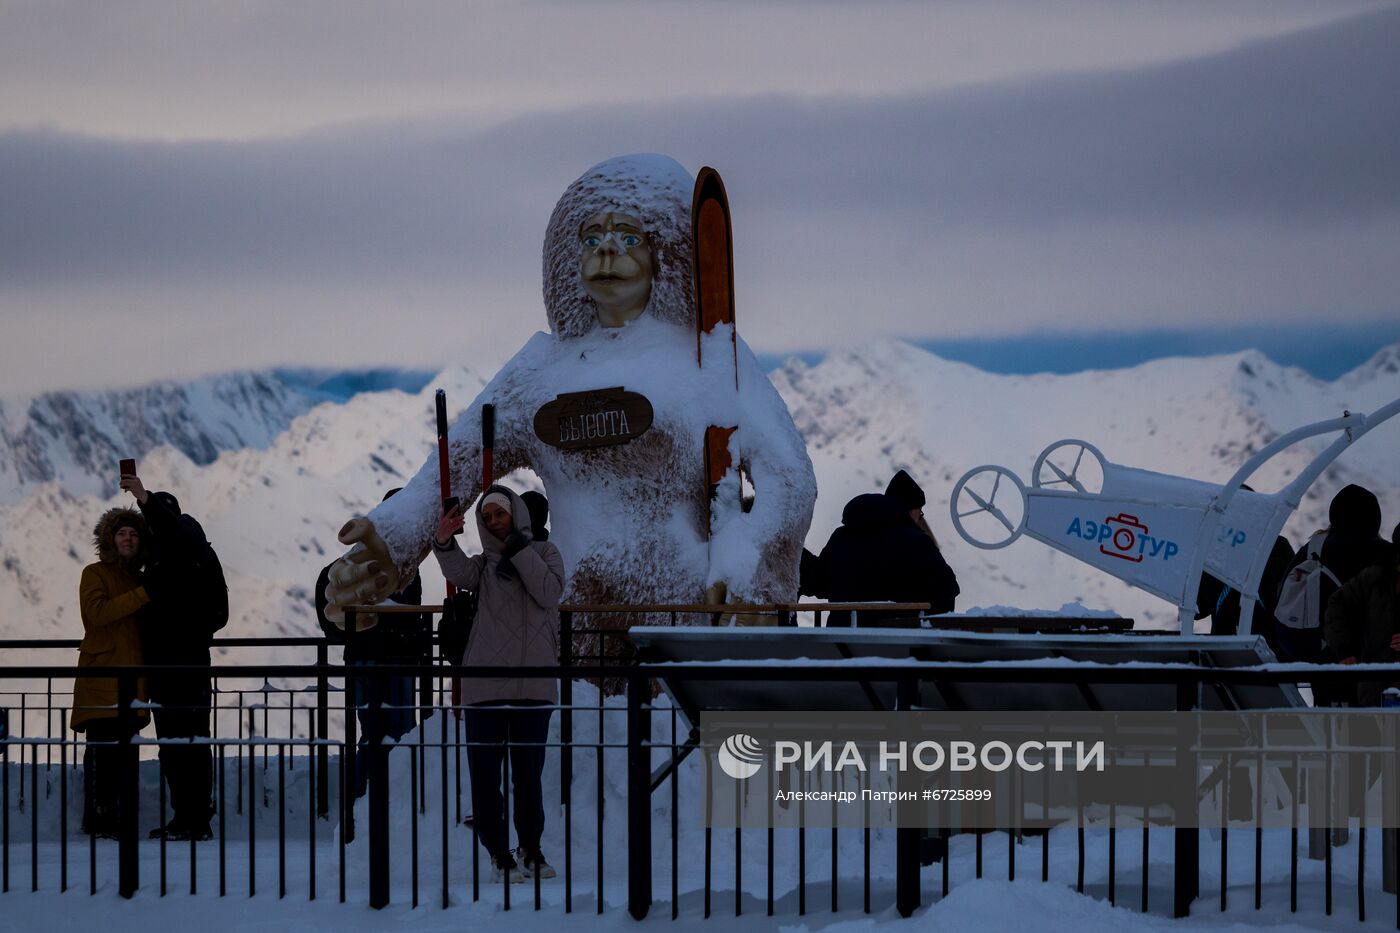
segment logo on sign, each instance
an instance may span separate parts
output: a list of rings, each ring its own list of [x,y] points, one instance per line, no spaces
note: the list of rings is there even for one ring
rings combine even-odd
[[[728,737],[721,745],[716,756],[721,769],[727,775],[736,780],[747,779],[757,773],[763,763],[763,753],[761,744],[753,737],[744,733],[737,733]]]
[[[1135,563],[1140,563],[1149,558],[1159,558],[1166,561],[1180,552],[1180,547],[1176,542],[1152,536],[1148,526],[1136,516],[1121,512],[1117,515],[1100,520],[1074,518],[1066,531],[1066,536],[1075,537],[1098,544],[1100,554]]]

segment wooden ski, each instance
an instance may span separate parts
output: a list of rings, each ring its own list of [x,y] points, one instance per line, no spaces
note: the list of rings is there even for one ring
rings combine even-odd
[[[731,366],[738,391],[737,354],[733,284],[733,255],[729,205],[721,178],[713,168],[703,167],[697,175],[692,206],[693,268],[697,339],[697,363],[703,368],[707,362],[703,357],[703,337],[720,324],[731,325],[731,351],[727,359],[709,361],[710,365]],[[706,532],[711,533],[711,501],[717,493],[717,487],[731,468],[737,469],[730,454],[730,440],[737,426],[712,426],[707,427],[704,443],[704,462],[706,490]]]

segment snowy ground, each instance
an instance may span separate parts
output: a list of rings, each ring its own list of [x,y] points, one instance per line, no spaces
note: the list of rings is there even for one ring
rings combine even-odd
[[[1228,911],[1219,912],[1218,843],[1202,833],[1202,893],[1189,920],[1169,920],[1171,857],[1170,833],[1155,833],[1150,850],[1150,914],[1140,914],[1140,835],[1119,835],[1117,907],[1107,903],[1107,844],[1103,834],[1091,837],[1087,848],[1085,896],[1074,892],[1075,841],[1073,832],[1051,834],[1051,883],[1039,881],[1040,841],[1033,838],[1017,848],[1018,881],[1007,882],[1007,836],[999,833],[984,835],[984,879],[974,880],[975,840],[969,836],[954,837],[950,895],[940,898],[941,870],[938,864],[923,871],[924,907],[907,923],[893,911],[893,880],[879,877],[872,882],[873,914],[863,914],[858,860],[842,869],[839,912],[830,912],[829,853],[824,833],[808,835],[807,915],[801,917],[790,876],[780,886],[773,919],[765,916],[762,833],[745,838],[745,892],[742,917],[734,917],[732,858],[722,872],[717,858],[711,920],[704,920],[698,853],[684,852],[679,921],[671,921],[668,858],[657,858],[656,901],[647,920],[638,925],[625,913],[622,865],[608,882],[603,916],[597,915],[590,866],[577,866],[570,929],[646,929],[817,930],[845,933],[884,924],[903,929],[1015,930],[1032,918],[1039,931],[1232,930],[1337,930],[1358,928],[1355,890],[1356,840],[1334,855],[1334,916],[1323,915],[1322,862],[1300,861],[1300,912],[1288,912],[1288,845],[1285,833],[1265,837],[1263,911],[1253,910],[1252,833],[1233,833]],[[97,895],[88,897],[86,843],[75,838],[67,894],[57,894],[57,844],[44,843],[39,851],[40,893],[29,893],[29,847],[11,854],[11,891],[4,896],[1,928],[17,930],[147,931],[153,923],[203,931],[322,930],[344,933],[358,930],[457,931],[487,924],[522,932],[556,930],[563,916],[562,879],[542,884],[542,911],[534,912],[532,886],[514,886],[510,913],[504,911],[500,888],[482,884],[480,901],[472,902],[470,857],[458,853],[452,869],[451,908],[441,909],[440,888],[423,885],[418,908],[410,908],[408,886],[396,886],[394,904],[380,912],[365,907],[363,880],[349,879],[347,904],[338,903],[336,845],[319,846],[317,901],[308,901],[306,841],[288,843],[287,897],[279,899],[277,849],[260,842],[256,869],[257,895],[249,898],[247,846],[229,845],[226,898],[218,898],[217,844],[200,845],[198,894],[190,896],[187,847],[170,847],[166,897],[159,894],[158,845],[143,842],[142,889],[128,902],[115,892],[115,843],[101,843]],[[1391,928],[1395,923],[1395,898],[1378,892],[1379,845],[1376,833],[1367,839],[1367,928]],[[795,857],[795,835],[778,836],[784,863]],[[435,829],[428,828],[424,839],[437,840]]]

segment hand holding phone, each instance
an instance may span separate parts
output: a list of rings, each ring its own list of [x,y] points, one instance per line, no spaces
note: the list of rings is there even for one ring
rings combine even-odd
[[[127,458],[121,460],[119,466],[120,475],[119,488],[132,494],[140,504],[145,504],[149,494],[136,472],[134,459]]]
[[[461,513],[459,496],[443,497],[442,504],[442,515],[437,536],[439,542],[445,541],[447,537],[463,534],[464,519]]]

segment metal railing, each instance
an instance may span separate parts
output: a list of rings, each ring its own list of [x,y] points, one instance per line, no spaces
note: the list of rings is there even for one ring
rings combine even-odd
[[[87,838],[87,885],[72,884],[70,803],[78,787],[79,741],[65,732],[67,679],[95,676],[118,680],[118,716],[139,716],[136,684],[151,667],[88,669],[14,662],[25,649],[73,648],[77,642],[1,642],[0,705],[18,710],[0,736],[0,891],[8,892],[27,848],[29,889],[99,890],[114,868],[117,892],[130,897],[154,871],[163,897],[182,868],[191,894],[216,877],[218,893],[266,891],[273,862],[278,898],[301,886],[313,901],[329,882],[342,902],[361,886],[372,907],[404,900],[417,907],[427,884],[445,909],[456,899],[498,897],[506,910],[522,896],[534,910],[626,907],[634,918],[646,917],[658,897],[656,869],[669,868],[659,892],[674,919],[690,909],[711,917],[717,893],[732,892],[735,916],[748,909],[807,914],[812,890],[827,893],[833,913],[855,884],[865,913],[891,902],[907,917],[932,893],[949,894],[955,850],[970,847],[976,878],[984,877],[987,831],[963,835],[928,872],[922,864],[920,830],[712,830],[682,816],[694,787],[694,736],[666,697],[657,695],[656,680],[843,681],[894,685],[900,710],[913,707],[921,680],[996,683],[1009,675],[995,665],[931,662],[802,664],[580,663],[573,656],[574,616],[561,614],[561,664],[535,668],[461,667],[438,659],[413,665],[332,665],[333,647],[323,639],[220,639],[218,647],[315,650],[315,664],[217,664],[209,669],[163,668],[162,673],[208,673],[220,687],[209,745],[214,764],[215,839],[203,843],[142,840],[142,813],[165,822],[167,803],[161,763],[140,754],[190,740],[133,738],[122,741],[121,822],[116,844]],[[546,780],[561,881],[490,885],[475,826],[464,828],[462,756],[473,746],[451,699],[451,681],[503,676],[558,680],[557,734],[544,744],[552,769]],[[1166,664],[1093,665],[1094,684],[1174,684],[1180,710],[1196,709],[1207,686],[1364,681],[1378,676],[1374,667],[1301,666],[1213,669]],[[359,805],[353,792],[360,714],[372,723],[386,712],[383,690],[371,690],[365,710],[354,707],[350,681],[385,682],[394,678],[418,681],[411,708],[418,726],[401,744],[367,743],[368,795]],[[1140,908],[1151,907],[1149,840],[1167,832],[1172,840],[1171,914],[1183,917],[1201,893],[1201,834],[1197,829],[1141,829]],[[1057,841],[1074,832],[1074,887],[1119,900],[1120,831],[1107,829],[1108,878],[1098,889],[1086,879],[1086,851],[1093,834],[1069,825],[1040,836],[1040,877],[1049,882]],[[1394,858],[1386,878],[1367,866],[1367,830],[1383,829],[1393,846],[1392,827],[1367,827],[1362,819],[1356,848],[1355,905],[1358,919],[1397,882]],[[1077,683],[1086,675],[1072,665],[1019,663],[1014,676],[1042,683]],[[1322,910],[1332,913],[1336,891],[1333,846],[1322,845]],[[1008,831],[1004,869],[1011,880],[1035,837]],[[1219,830],[1220,908],[1227,907],[1231,829]],[[1297,822],[1291,830],[1290,907],[1300,910],[1299,831]],[[1254,907],[1262,906],[1264,829],[1254,828]],[[627,689],[612,698],[589,684],[620,680]],[[502,787],[510,810],[510,754],[505,755]],[[44,681],[44,691],[10,691],[18,681]],[[761,886],[744,883],[757,863]],[[609,810],[624,807],[623,825]],[[11,825],[14,811],[29,825]],[[651,616],[670,608],[642,607]]]

